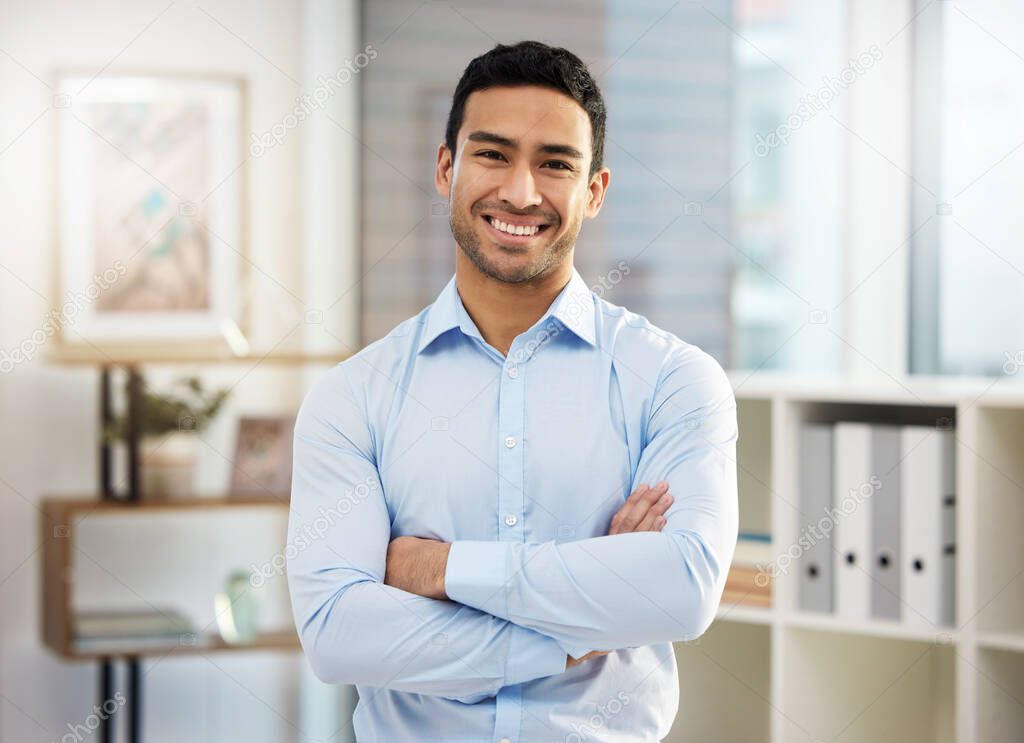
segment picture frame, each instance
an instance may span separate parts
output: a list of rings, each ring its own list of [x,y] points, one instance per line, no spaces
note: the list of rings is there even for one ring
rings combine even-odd
[[[229,493],[232,498],[257,498],[280,499],[290,496],[292,469],[292,454],[295,416],[242,416],[238,422],[236,442]]]
[[[69,350],[137,356],[220,352],[248,334],[242,291],[248,280],[247,189],[247,87],[244,79],[224,76],[143,71],[60,71],[54,74],[55,110],[56,264],[53,314],[58,344]]]

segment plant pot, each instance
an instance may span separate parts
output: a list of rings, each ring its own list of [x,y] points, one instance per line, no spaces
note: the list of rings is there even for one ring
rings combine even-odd
[[[198,443],[197,434],[188,432],[175,432],[161,436],[144,438],[140,443],[141,490],[143,499],[155,501],[182,499],[194,497],[194,481]]]

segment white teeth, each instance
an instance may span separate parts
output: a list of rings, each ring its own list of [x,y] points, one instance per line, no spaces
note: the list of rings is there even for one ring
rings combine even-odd
[[[531,236],[535,234],[540,230],[540,226],[515,226],[502,222],[495,218],[491,217],[490,222],[495,228],[512,235],[527,235]]]

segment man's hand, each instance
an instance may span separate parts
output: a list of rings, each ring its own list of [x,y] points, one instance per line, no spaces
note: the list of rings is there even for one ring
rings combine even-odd
[[[664,514],[675,499],[668,492],[668,482],[662,481],[651,488],[643,483],[633,492],[612,519],[608,535],[644,531],[659,531],[667,523]]]
[[[444,577],[451,544],[443,541],[401,535],[390,542],[387,550],[385,584],[425,597],[441,600],[447,600],[444,583]]]
[[[605,655],[606,655],[612,651],[592,651],[577,659],[576,659],[571,656],[567,655],[566,669],[570,668],[592,658]]]
[[[653,488],[649,488],[646,484],[641,484],[629,497],[626,502],[614,516],[608,533],[609,535],[643,531],[659,531],[665,524],[664,514],[671,505],[674,499],[668,492],[668,482],[662,481]],[[593,658],[606,655],[612,651],[592,651],[577,659],[567,655],[566,669],[573,667]]]

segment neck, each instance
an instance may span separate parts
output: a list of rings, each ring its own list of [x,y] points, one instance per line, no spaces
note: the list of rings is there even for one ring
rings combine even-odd
[[[456,284],[462,303],[486,342],[505,356],[516,337],[534,325],[543,315],[571,278],[573,267],[571,257],[542,277],[521,283],[508,283],[497,280],[481,272],[464,254],[461,250],[457,249],[456,260]]]

